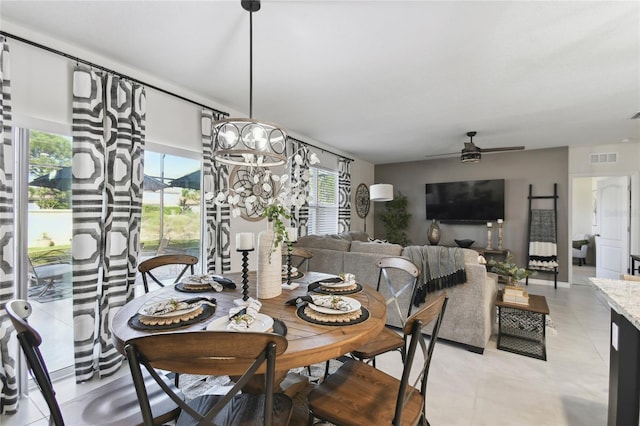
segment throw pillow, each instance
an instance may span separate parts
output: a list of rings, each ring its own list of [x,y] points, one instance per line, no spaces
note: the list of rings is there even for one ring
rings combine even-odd
[[[575,249],[582,249],[580,248],[584,245],[588,245],[588,240],[575,240],[573,241],[572,242],[572,247]]]

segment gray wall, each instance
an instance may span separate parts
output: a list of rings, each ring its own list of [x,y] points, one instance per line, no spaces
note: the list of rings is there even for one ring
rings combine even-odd
[[[427,244],[426,230],[429,224],[426,219],[425,202],[425,183],[487,179],[505,179],[505,213],[503,233],[503,246],[511,251],[518,265],[525,266],[527,254],[528,197],[529,184],[533,184],[533,195],[553,195],[553,183],[558,183],[558,233],[559,281],[568,282],[568,268],[571,264],[568,253],[568,147],[551,149],[485,154],[479,164],[463,164],[457,158],[451,158],[379,165],[375,165],[375,182],[380,183],[389,183],[394,185],[394,192],[400,192],[409,198],[409,210],[412,215],[408,232],[409,238],[414,244]],[[476,241],[472,247],[487,247],[487,229],[485,225],[459,225],[441,224],[441,245],[455,245],[454,239],[470,238]],[[385,238],[383,225],[376,214],[374,235],[378,238]],[[553,208],[552,200],[534,200],[533,208]],[[497,247],[497,224],[494,223],[493,240],[493,248]],[[535,278],[552,280],[553,276],[549,274],[540,274]],[[374,203],[379,212],[384,207],[380,204]]]

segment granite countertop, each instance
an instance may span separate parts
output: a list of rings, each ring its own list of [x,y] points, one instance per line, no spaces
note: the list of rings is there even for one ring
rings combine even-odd
[[[598,290],[602,292],[614,310],[629,320],[636,328],[640,330],[640,283],[636,282],[613,279],[599,278],[588,278],[591,282]]]

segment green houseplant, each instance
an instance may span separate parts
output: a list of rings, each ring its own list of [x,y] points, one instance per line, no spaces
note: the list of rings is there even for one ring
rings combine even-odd
[[[272,224],[274,235],[274,239],[270,253],[271,255],[281,243],[285,241],[287,234],[286,227],[282,219],[290,219],[291,216],[283,206],[278,204],[271,204],[264,209],[262,216],[267,218],[268,221]]]
[[[391,201],[385,202],[385,210],[378,215],[384,225],[386,238],[389,242],[399,244],[403,246],[409,245],[411,241],[408,239],[406,231],[408,227],[411,214],[407,212],[408,201],[407,197],[398,192]]]
[[[494,259],[490,259],[487,263],[487,265],[490,269],[490,271],[504,277],[507,281],[507,285],[515,285],[519,281],[534,274],[534,271],[531,271],[524,268],[519,268],[514,261],[513,257],[510,253],[505,261],[495,261]]]

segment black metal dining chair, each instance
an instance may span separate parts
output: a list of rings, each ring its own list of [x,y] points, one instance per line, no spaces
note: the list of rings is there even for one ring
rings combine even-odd
[[[166,285],[155,275],[154,270],[170,265],[179,265],[183,267],[173,282],[174,284],[179,282],[183,275],[189,270],[191,274],[194,274],[194,265],[198,263],[198,259],[196,256],[181,254],[170,254],[157,256],[144,260],[138,265],[138,269],[142,276],[145,293],[149,293],[149,286],[148,277],[161,287]]]
[[[146,386],[142,379],[143,366],[182,410],[175,426],[199,424],[232,425],[286,425],[290,421],[293,405],[289,397],[281,393],[274,393],[276,357],[287,349],[287,340],[282,336],[270,333],[218,331],[193,331],[189,332],[174,332],[144,336],[128,341],[125,348],[142,413],[146,426],[153,426]],[[171,371],[178,373],[239,376],[225,395],[206,395],[198,397],[186,403],[164,384],[156,369]],[[260,375],[264,372],[262,393],[240,392],[256,375],[260,371]]]
[[[17,337],[23,351],[34,380],[38,385],[50,411],[50,423],[56,426],[71,425],[142,425],[143,418],[140,412],[134,385],[130,375],[125,375],[102,386],[83,393],[74,399],[59,405],[53,385],[44,359],[39,348],[42,343],[41,335],[26,321],[32,313],[32,308],[28,301],[19,299],[6,302],[5,309],[11,322],[17,333]],[[169,399],[148,373],[143,379],[147,386],[151,410],[151,416],[158,425],[176,418],[179,413],[178,405]],[[179,397],[183,396],[165,377],[162,384],[174,390]]]
[[[314,417],[338,425],[349,426],[372,425],[428,425],[426,414],[426,388],[429,369],[443,316],[448,302],[444,292],[406,319],[403,331],[405,341],[404,366],[401,380],[389,375],[361,361],[349,360],[309,393],[307,398],[309,409],[308,425],[312,425]],[[435,321],[429,344],[426,344],[423,328]],[[421,363],[416,362],[415,367],[417,371],[413,371],[419,345],[424,358]]]
[[[382,291],[387,296],[386,301],[387,307],[400,317],[400,321],[403,325],[411,313],[413,300],[415,296],[417,280],[419,273],[417,266],[407,259],[400,257],[387,257],[377,260],[376,265],[379,269],[377,291]],[[370,362],[375,367],[375,360],[376,356],[392,351],[399,351],[404,362],[403,350],[404,346],[404,339],[400,334],[387,325],[378,335],[362,346],[351,352],[352,357],[360,360]],[[412,293],[410,298],[406,298],[408,306],[401,306],[399,299],[401,295],[408,292]]]

